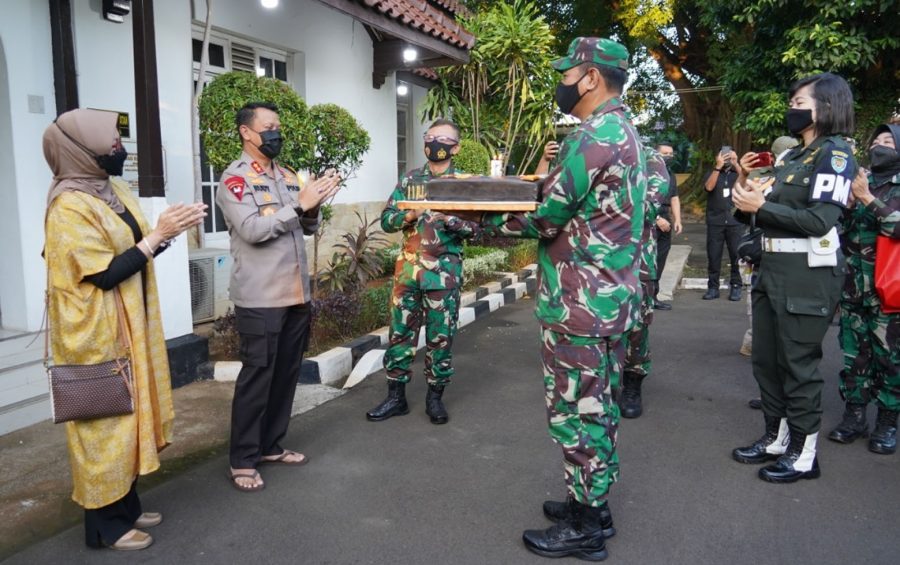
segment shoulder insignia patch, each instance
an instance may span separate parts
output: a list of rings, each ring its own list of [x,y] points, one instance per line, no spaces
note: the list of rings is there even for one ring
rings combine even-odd
[[[263,168],[257,161],[253,161],[251,164],[251,168],[258,174],[262,174],[264,173],[264,169]]]
[[[848,161],[846,157],[837,155],[837,152],[833,152],[831,160],[831,165],[835,172],[839,173],[843,173],[847,167]]]
[[[839,150],[832,150],[832,155],[836,155],[840,157],[846,158],[849,156],[846,152]]]
[[[228,190],[240,201],[242,198],[244,193],[245,183],[243,178],[239,176],[231,176],[223,181]]]

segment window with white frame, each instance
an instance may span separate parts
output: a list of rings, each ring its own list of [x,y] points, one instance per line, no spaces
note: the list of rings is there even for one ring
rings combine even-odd
[[[220,74],[233,70],[249,72],[291,83],[295,58],[285,50],[264,45],[216,31],[210,35],[208,50],[208,63],[204,82],[208,83]],[[227,230],[222,214],[215,204],[215,196],[219,186],[220,176],[209,163],[201,141],[201,185],[203,202],[209,206],[209,212],[204,221],[204,233],[209,234],[224,234]],[[195,24],[192,40],[194,86],[198,78],[202,46],[203,30],[201,26]],[[302,56],[295,59],[302,62]]]

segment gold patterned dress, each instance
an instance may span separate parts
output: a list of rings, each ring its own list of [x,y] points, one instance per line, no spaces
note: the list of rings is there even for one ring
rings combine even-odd
[[[111,504],[127,494],[137,476],[151,473],[159,467],[158,452],[171,442],[174,413],[172,402],[170,376],[152,260],[142,272],[130,277],[117,286],[123,299],[134,376],[135,414],[85,421],[67,422],[66,427],[74,487],[73,500],[86,509],[95,509]],[[57,197],[48,210],[46,226],[46,256],[49,275],[49,324],[53,361],[57,364],[94,364],[122,355],[117,342],[117,314],[114,291],[104,291],[84,278],[107,270],[112,259],[135,245],[132,230],[105,202],[82,192],[68,191]],[[143,233],[151,233],[138,204],[124,181],[113,179],[113,190],[137,221]]]

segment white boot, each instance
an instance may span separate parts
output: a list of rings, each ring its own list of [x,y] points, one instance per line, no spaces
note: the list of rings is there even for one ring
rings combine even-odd
[[[793,429],[790,433],[790,440],[786,451],[775,463],[760,470],[759,477],[764,480],[775,483],[791,483],[801,479],[814,479],[820,477],[820,470],[816,455],[816,448],[818,432],[808,435]]]

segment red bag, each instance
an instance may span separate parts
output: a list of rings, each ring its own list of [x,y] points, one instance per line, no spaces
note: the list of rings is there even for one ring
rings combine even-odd
[[[878,235],[876,242],[875,279],[875,288],[881,302],[882,311],[886,313],[900,313],[900,240]]]

